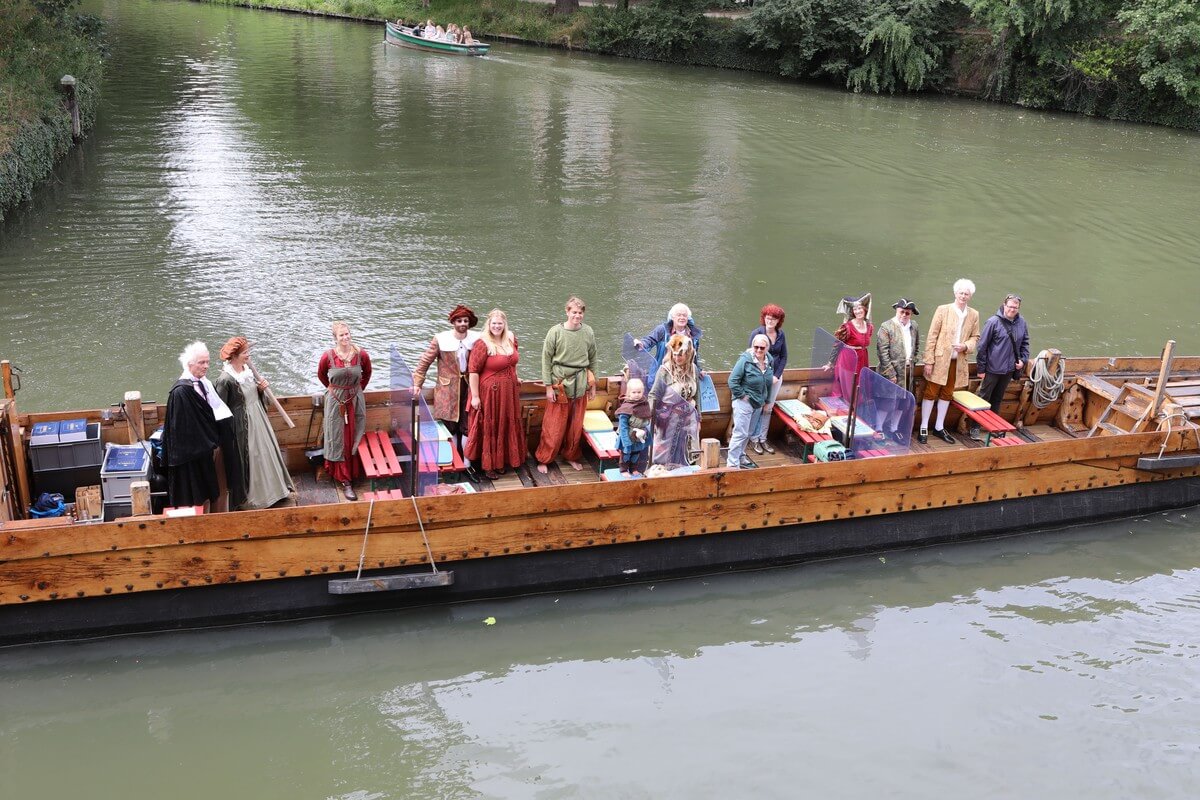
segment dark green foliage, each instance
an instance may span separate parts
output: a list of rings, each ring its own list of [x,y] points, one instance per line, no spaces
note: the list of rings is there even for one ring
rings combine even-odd
[[[71,144],[71,121],[59,90],[59,78],[70,73],[77,79],[76,90],[84,131],[94,122],[102,68],[99,21],[93,17],[81,18],[69,12],[75,3],[55,0],[7,0],[4,13],[0,15],[0,219],[4,211],[29,197],[34,187],[45,179]]]
[[[692,0],[653,0],[653,2],[624,11],[601,6],[596,8],[586,30],[587,42],[590,49],[606,53],[644,52],[646,57],[662,59],[691,48],[702,38],[708,21],[703,15],[704,5]]]
[[[766,0],[757,5],[744,26],[752,48],[776,54],[779,73],[790,76],[835,77],[856,91],[919,90],[942,70],[952,4],[947,0]]]
[[[1118,15],[1128,35],[1135,37],[1138,44],[1136,60],[1142,71],[1140,82],[1149,90],[1167,90],[1192,107],[1200,107],[1200,2],[1196,0],[1135,0]]]

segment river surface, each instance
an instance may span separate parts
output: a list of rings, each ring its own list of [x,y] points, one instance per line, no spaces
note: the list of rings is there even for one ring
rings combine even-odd
[[[194,337],[216,344],[240,332],[256,342],[259,367],[285,393],[315,388],[315,363],[333,319],[345,319],[382,364],[393,344],[411,362],[459,300],[482,312],[503,307],[526,350],[522,373],[536,378],[538,345],[571,293],[586,299],[605,371],[617,370],[622,332],[645,333],[679,300],[689,303],[706,336],[700,351],[714,369],[733,364],[766,301],[787,308],[793,365],[808,366],[813,329],[836,327],[838,297],[870,291],[880,300],[876,321],[885,319],[896,296],[913,298],[928,316],[960,275],[974,278],[985,317],[1011,290],[1023,295],[1035,346],[1080,355],[1154,355],[1173,337],[1183,353],[1200,353],[1196,322],[1200,307],[1200,138],[1197,134],[947,99],[861,96],[753,75],[502,46],[485,59],[437,57],[383,45],[379,26],[163,0],[88,0],[111,24],[113,53],[98,128],[35,201],[0,227],[0,355],[23,368],[25,408],[87,408],[119,401],[130,388],[161,401],[179,371],[174,356]],[[386,388],[389,371],[382,367],[373,385]]]
[[[309,390],[331,319],[346,319],[381,364],[375,386],[386,386],[389,347],[413,359],[455,303],[505,308],[528,353],[522,371],[533,378],[539,340],[572,292],[586,298],[605,370],[616,370],[620,333],[647,331],[677,299],[689,302],[706,333],[702,351],[713,368],[732,364],[765,301],[785,306],[795,365],[806,366],[812,329],[835,326],[839,296],[868,290],[887,302],[905,294],[929,313],[961,275],[978,283],[977,307],[989,314],[1008,290],[1022,293],[1035,344],[1074,354],[1157,354],[1168,337],[1199,353],[1200,136],[947,99],[863,97],[755,76],[500,46],[487,59],[451,59],[384,47],[379,27],[171,1],[89,0],[110,22],[114,53],[97,130],[32,202],[0,226],[0,353],[23,369],[22,407],[57,409],[104,406],[134,387],[160,401],[179,370],[173,358],[188,340],[248,335],[260,366],[283,392]],[[1193,797],[1200,778],[1200,544],[1194,511],[1012,539],[711,578],[406,613],[0,651],[0,765],[4,797],[253,798],[793,798]]]

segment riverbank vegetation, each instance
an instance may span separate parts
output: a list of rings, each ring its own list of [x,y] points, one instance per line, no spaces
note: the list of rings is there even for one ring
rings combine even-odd
[[[215,0],[240,5],[279,7],[376,19],[456,21],[480,35],[504,35],[609,54],[681,63],[770,72],[783,76],[834,83],[856,92],[889,93],[927,91],[958,93],[1035,108],[1058,109],[1123,120],[1163,124],[1200,130],[1200,0],[757,0],[751,11],[732,19],[705,13],[715,8],[742,8],[727,0],[619,0],[557,14],[575,3],[506,0],[415,0]]]
[[[0,21],[0,220],[7,209],[29,197],[33,187],[45,179],[72,143],[72,124],[58,83],[68,73],[77,79],[76,89],[84,131],[93,123],[102,72],[102,50],[99,19],[74,12],[74,0],[4,0]]]

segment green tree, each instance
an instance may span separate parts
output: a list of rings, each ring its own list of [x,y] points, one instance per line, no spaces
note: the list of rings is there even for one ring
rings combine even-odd
[[[1167,89],[1192,106],[1200,106],[1200,3],[1195,0],[1134,0],[1133,4],[1120,12],[1118,18],[1124,24],[1126,33],[1140,43],[1135,60],[1141,69],[1140,81],[1148,90]]]

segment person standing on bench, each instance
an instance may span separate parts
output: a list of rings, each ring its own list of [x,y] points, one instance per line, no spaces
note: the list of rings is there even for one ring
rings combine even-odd
[[[434,391],[433,416],[444,423],[454,439],[458,452],[465,456],[463,439],[468,433],[468,418],[466,407],[469,395],[468,378],[468,358],[480,335],[474,328],[479,323],[476,314],[467,306],[460,304],[447,315],[453,329],[437,333],[418,360],[413,373],[414,391],[420,391],[431,365],[437,361],[437,379]]]
[[[975,284],[967,279],[958,279],[953,286],[955,302],[939,306],[933,315],[927,339],[925,357],[925,387],[923,395],[918,441],[924,445],[928,440],[928,424],[936,400],[938,414],[933,434],[951,445],[956,441],[944,428],[946,414],[955,390],[967,387],[969,380],[967,354],[974,351],[980,335],[979,312],[967,305],[975,292]]]
[[[997,312],[985,322],[978,344],[977,373],[983,378],[976,394],[991,404],[991,410],[997,414],[1009,383],[1016,373],[1024,368],[1029,352],[1029,336],[1026,322],[1020,314],[1021,297],[1015,294],[1008,294]],[[979,430],[976,424],[971,433],[973,439],[979,438]]]
[[[596,395],[595,372],[597,365],[596,342],[593,330],[583,322],[586,306],[580,298],[572,296],[565,305],[566,320],[550,329],[544,341],[542,357],[542,378],[546,388],[546,405],[539,444],[535,453],[538,473],[547,474],[549,463],[555,460],[560,451],[574,470],[582,470],[581,443],[587,402]]]
[[[331,325],[335,346],[321,355],[317,373],[319,381],[326,387],[324,407],[324,445],[325,467],[332,479],[341,485],[344,497],[350,501],[358,500],[352,484],[362,471],[357,454],[358,446],[366,431],[366,407],[363,392],[371,377],[372,365],[367,351],[354,345],[348,325],[343,322],[336,322]]]

